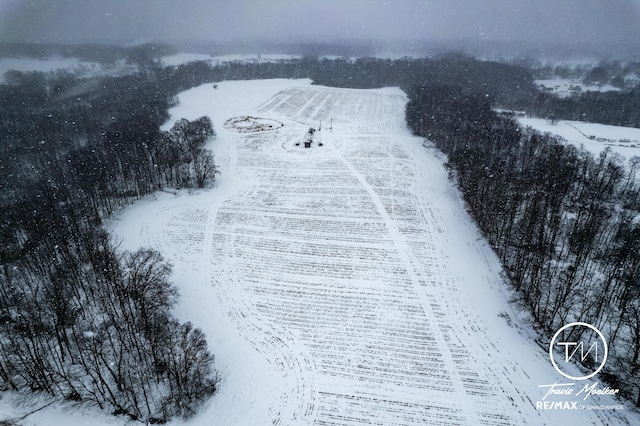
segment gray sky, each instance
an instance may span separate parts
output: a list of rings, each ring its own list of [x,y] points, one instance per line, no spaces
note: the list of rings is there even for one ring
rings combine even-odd
[[[154,41],[248,41],[262,39],[277,41],[329,41],[339,39],[370,39],[455,40],[539,42],[559,41],[565,43],[597,41],[640,43],[640,0],[123,0],[0,0],[0,41],[54,42],[58,43]]]

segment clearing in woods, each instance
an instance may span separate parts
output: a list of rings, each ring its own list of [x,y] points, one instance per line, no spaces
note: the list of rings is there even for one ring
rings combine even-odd
[[[411,135],[404,122],[405,94],[398,89],[356,90],[312,86],[308,80],[221,82],[215,90],[209,84],[182,93],[167,128],[177,119],[210,115],[219,136],[210,145],[223,172],[212,190],[176,196],[160,193],[127,209],[111,226],[126,248],[153,246],[175,265],[174,279],[182,295],[178,314],[206,331],[221,379],[218,395],[190,424],[219,425],[298,424],[352,425],[365,424],[513,425],[518,424],[622,424],[631,413],[606,410],[535,410],[545,391],[538,385],[566,382],[552,367],[546,353],[509,305],[497,260],[473,226],[456,191],[447,178],[442,159],[434,147]],[[311,150],[297,145],[311,126],[317,129]],[[255,123],[273,125],[268,131],[250,131]],[[612,404],[610,397],[593,397],[590,403]],[[252,117],[230,128],[236,117]]]

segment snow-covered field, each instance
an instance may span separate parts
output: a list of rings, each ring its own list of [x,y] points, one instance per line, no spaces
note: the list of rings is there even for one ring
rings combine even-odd
[[[106,66],[98,63],[82,61],[72,58],[52,58],[44,59],[22,58],[0,58],[0,84],[4,83],[4,74],[8,71],[13,70],[23,72],[37,71],[46,73],[59,70],[65,70],[74,73],[79,76],[84,77],[91,76],[95,77],[102,76],[108,76],[115,77],[130,74],[138,71],[137,65],[126,64],[124,60],[117,61],[113,66]]]
[[[176,53],[176,54],[164,56],[160,58],[160,60],[164,66],[177,66],[191,62],[200,61],[210,62],[213,58],[212,56],[204,54],[186,53]]]
[[[176,54],[162,57],[161,62],[166,66],[176,66],[196,61],[205,61],[215,66],[231,62],[256,63],[260,63],[286,61],[300,58],[300,56],[285,54],[268,53],[262,54],[242,54],[220,55],[214,56],[203,54],[178,53]]]
[[[581,80],[575,79],[555,78],[553,79],[549,79],[535,80],[535,84],[542,90],[558,95],[560,97],[567,97],[575,94],[579,94],[588,91],[596,92],[619,91],[622,89],[609,84],[599,85],[590,85],[584,84]]]
[[[59,58],[53,57],[44,59],[24,58],[0,58],[0,84],[4,82],[4,74],[10,70],[25,72],[35,71],[48,72],[59,70],[67,70],[82,76],[88,75],[97,76],[119,76],[128,74],[138,71],[138,66],[127,64],[122,60],[112,67],[106,67],[94,62],[87,62],[72,58]],[[164,56],[159,59],[164,66],[177,66],[191,62],[204,61],[214,66],[218,66],[227,62],[261,63],[293,60],[301,57],[295,55],[270,53],[260,54],[240,54],[213,56],[204,54],[184,53],[176,53],[176,54]]]
[[[4,82],[4,74],[10,70],[14,70],[24,72],[34,71],[47,72],[63,69],[83,74],[89,72],[99,69],[99,64],[91,62],[83,62],[73,58],[54,58],[44,59],[22,58],[0,58],[0,83]]]
[[[174,279],[182,295],[177,314],[182,320],[191,320],[206,332],[221,380],[218,395],[187,425],[359,425],[363,424],[402,425],[640,424],[627,402],[624,410],[535,410],[547,390],[538,385],[567,382],[551,366],[545,346],[537,344],[528,325],[508,302],[509,293],[502,281],[498,262],[468,217],[459,195],[448,180],[441,156],[429,143],[411,135],[404,122],[405,95],[398,89],[356,90],[312,86],[309,80],[265,80],[208,84],[182,93],[166,129],[177,119],[210,115],[219,136],[210,144],[223,171],[214,189],[175,195],[161,192],[124,210],[109,225],[127,250],[144,245],[159,249],[174,265]],[[246,134],[224,124],[229,118],[239,116],[260,117],[285,124],[272,130]],[[26,424],[47,424],[64,418],[65,408],[58,406],[32,415]],[[103,423],[75,412],[76,424],[116,424],[116,420],[105,415]],[[296,146],[311,126],[319,127],[311,148]],[[591,396],[588,404],[623,404],[606,396]],[[583,403],[581,396],[570,399]]]
[[[522,125],[531,127],[545,133],[549,133],[560,136],[568,142],[577,146],[584,146],[585,149],[597,156],[601,152],[606,148],[610,147],[612,151],[620,154],[628,159],[634,156],[640,156],[640,129],[576,121],[562,121],[552,124],[549,120],[545,119],[518,117],[518,120]]]
[[[182,292],[179,315],[201,326],[207,333],[222,379],[219,393],[192,424],[463,424],[578,424],[625,424],[616,411],[540,411],[534,405],[544,394],[538,385],[565,382],[552,367],[545,352],[511,309],[497,262],[469,219],[457,192],[452,188],[437,152],[410,134],[403,121],[405,95],[397,89],[359,91],[312,86],[308,80],[221,82],[216,90],[208,84],[183,93],[167,127],[177,119],[210,115],[219,134],[211,145],[224,172],[213,190],[177,196],[163,194],[135,205],[119,216],[112,229],[123,239],[123,247],[133,249],[141,245],[156,247],[175,264],[175,279]],[[277,130],[247,134],[223,126],[228,118],[242,115],[268,118],[285,124]],[[295,145],[311,126],[318,126],[322,119],[322,129],[316,133],[316,143],[309,150]]]

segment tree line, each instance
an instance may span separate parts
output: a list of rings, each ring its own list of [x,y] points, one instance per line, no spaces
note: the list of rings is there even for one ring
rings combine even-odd
[[[23,43],[14,42],[0,42],[0,58],[30,58],[46,60],[55,57],[78,59],[82,61],[98,63],[104,65],[113,65],[120,60],[125,60],[133,64],[142,56],[146,57],[157,58],[163,55],[169,55],[176,52],[175,48],[164,44],[156,43],[149,43],[128,47],[90,43],[80,44]]]
[[[123,414],[133,419],[148,422],[163,422],[174,416],[190,417],[207,398],[215,392],[217,381],[212,368],[213,357],[208,351],[205,335],[190,323],[180,323],[170,313],[177,299],[177,290],[167,281],[172,268],[156,251],[144,249],[131,253],[119,253],[104,231],[94,230],[73,237],[49,251],[44,247],[13,264],[3,264],[0,273],[0,385],[5,390],[43,392],[69,400],[90,402],[117,415]]]
[[[530,113],[535,116],[568,120],[593,122],[605,124],[640,128],[640,86],[627,90],[618,92],[614,91],[605,92],[589,91],[566,98],[562,98],[546,93],[539,93],[535,98],[529,109]]]
[[[482,91],[494,102],[506,107],[523,108],[530,106],[537,92],[533,80],[532,73],[525,67],[491,61],[482,61],[460,54],[447,54],[432,58],[406,58],[394,60],[366,57],[354,59],[346,58],[330,59],[306,56],[299,59],[252,63],[227,62],[214,66],[204,61],[193,62],[171,67],[162,67],[155,65],[156,80],[171,92],[176,93],[206,83],[227,80],[237,80],[283,78],[311,78],[314,84],[348,88],[376,88],[388,86],[397,86],[407,89],[412,85],[423,82],[451,82]]]
[[[204,149],[204,143],[216,135],[209,117],[179,121],[167,132],[158,128],[168,117],[168,108],[175,103],[171,93],[156,79],[160,76],[149,71],[130,76],[87,81],[66,73],[11,73],[0,93],[0,222],[0,390],[44,392],[52,396],[93,403],[110,412],[149,422],[163,422],[174,416],[189,417],[216,389],[216,376],[204,334],[192,325],[180,323],[170,313],[177,300],[177,290],[168,282],[171,266],[156,251],[145,249],[121,254],[101,226],[103,220],[119,208],[163,187],[204,187],[214,180],[217,170],[211,152]]]
[[[442,85],[420,85],[411,90],[405,118],[413,132],[434,142],[448,157],[448,166],[465,199],[471,214],[502,262],[507,277],[520,295],[522,304],[530,311],[541,334],[549,338],[558,328],[569,322],[580,321],[592,324],[606,334],[610,350],[609,360],[602,376],[640,406],[640,209],[640,184],[636,176],[640,168],[640,158],[635,157],[626,164],[623,158],[607,149],[596,157],[584,150],[562,143],[551,135],[520,128],[515,121],[495,113],[484,95],[458,86]]]

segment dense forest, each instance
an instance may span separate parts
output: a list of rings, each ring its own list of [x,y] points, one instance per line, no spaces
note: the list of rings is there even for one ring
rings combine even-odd
[[[590,110],[589,119],[634,124],[638,89],[608,94],[589,94],[563,101],[537,91],[527,68],[450,54],[430,59],[319,59],[315,57],[264,63],[226,63],[215,67],[203,61],[164,68],[155,58],[163,49],[139,47],[123,52],[104,47],[96,54],[106,62],[124,58],[138,66],[139,72],[121,77],[79,77],[70,72],[38,73],[8,72],[0,89],[0,263],[0,389],[45,392],[53,396],[91,402],[111,412],[146,421],[163,422],[175,416],[189,417],[216,389],[216,375],[204,335],[190,324],[181,324],[170,313],[179,295],[168,279],[172,267],[156,251],[145,249],[121,253],[100,224],[118,209],[154,191],[170,188],[207,187],[218,172],[211,153],[202,147],[215,133],[209,117],[178,121],[170,131],[160,131],[179,92],[201,84],[234,79],[281,78],[311,78],[315,84],[357,88],[401,86],[409,96],[406,119],[413,132],[434,142],[448,157],[448,164],[476,222],[502,261],[507,275],[544,337],[568,321],[586,321],[606,332],[612,349],[606,375],[610,383],[640,402],[640,261],[639,186],[635,175],[640,166],[637,158],[627,165],[608,150],[598,158],[546,135],[520,128],[513,120],[495,113],[491,106],[527,110],[568,119]],[[612,107],[627,97],[629,108]]]
[[[131,253],[121,253],[108,234],[100,228],[102,221],[120,207],[164,187],[203,187],[213,180],[217,171],[211,152],[203,148],[205,141],[216,135],[208,116],[192,121],[178,120],[171,130],[163,133],[158,127],[166,120],[175,92],[162,86],[151,71],[118,78],[83,80],[63,71],[50,74],[9,72],[0,88],[0,97],[3,107],[0,113],[0,241],[0,389],[44,392],[71,400],[92,402],[111,412],[144,421],[162,422],[174,416],[189,417],[216,389],[216,375],[203,333],[188,323],[179,323],[170,312],[177,299],[177,290],[167,281],[172,268],[156,251],[144,249]]]
[[[598,158],[584,150],[565,144],[549,135],[521,128],[512,120],[494,112],[484,95],[453,85],[422,85],[414,87],[406,111],[407,122],[415,134],[428,138],[448,156],[448,166],[466,201],[471,214],[502,262],[508,279],[520,296],[522,305],[530,312],[542,336],[548,338],[564,324],[577,321],[593,324],[608,336],[609,358],[603,377],[640,406],[640,224],[640,183],[636,177],[640,167],[640,158],[634,157],[627,165],[621,157],[606,148]]]

